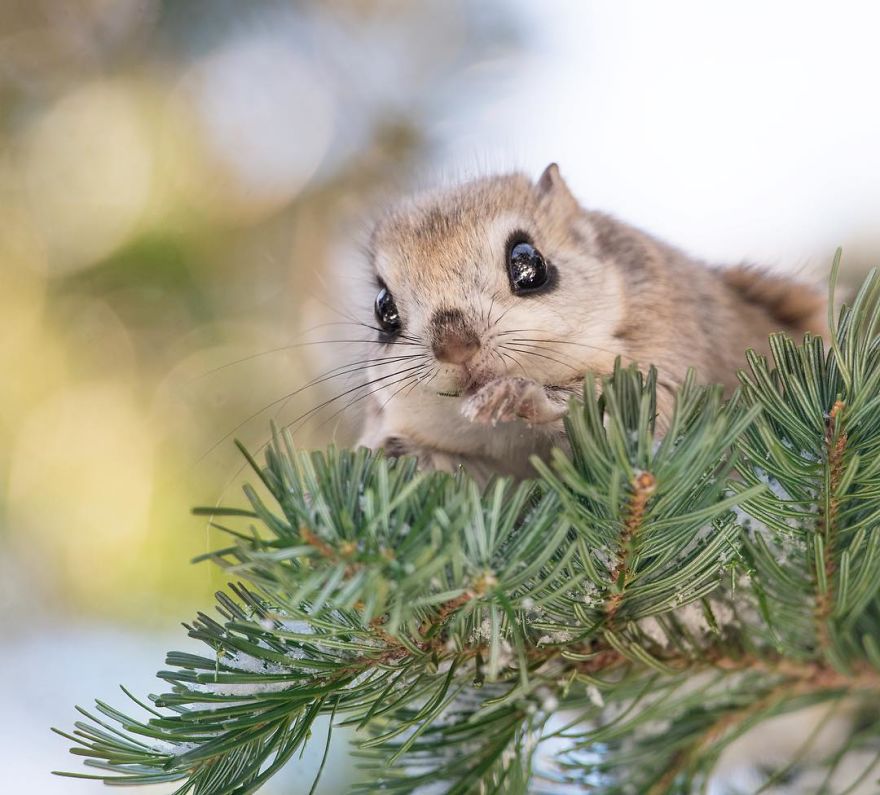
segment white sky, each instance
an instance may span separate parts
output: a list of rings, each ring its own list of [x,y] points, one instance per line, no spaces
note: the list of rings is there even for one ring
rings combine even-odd
[[[721,262],[751,259],[776,267],[826,269],[837,245],[843,245],[845,262],[856,268],[880,263],[880,45],[880,4],[869,2],[731,2],[607,0],[597,2],[520,0],[529,33],[529,54],[491,68],[504,75],[488,101],[480,101],[466,119],[441,134],[451,142],[443,162],[523,167],[536,174],[551,160],[556,160],[582,202],[647,228],[694,254]]]

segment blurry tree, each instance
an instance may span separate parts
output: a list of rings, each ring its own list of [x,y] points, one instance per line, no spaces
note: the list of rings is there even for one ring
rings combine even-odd
[[[0,516],[0,568],[10,576],[0,604],[15,601],[16,583],[32,579],[48,602],[108,614],[144,613],[138,592],[165,593],[165,609],[202,595],[209,584],[181,576],[187,554],[202,552],[208,542],[197,521],[184,520],[189,504],[218,498],[217,484],[236,470],[225,434],[264,405],[270,408],[236,433],[254,445],[274,412],[283,423],[321,401],[329,392],[271,403],[304,383],[315,359],[296,346],[226,367],[240,358],[291,345],[314,322],[337,319],[320,307],[321,275],[370,206],[426,163],[442,137],[442,122],[475,99],[480,63],[514,55],[519,44],[515,21],[502,3],[361,1],[285,2],[278,0],[11,0],[0,5],[0,259],[2,273],[0,365],[12,375],[0,388]],[[317,424],[300,442],[322,443],[333,428]],[[41,484],[50,473],[54,484],[49,501]]]

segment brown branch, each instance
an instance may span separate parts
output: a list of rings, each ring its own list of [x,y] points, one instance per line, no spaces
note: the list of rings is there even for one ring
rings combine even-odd
[[[656,480],[650,472],[642,472],[632,482],[633,492],[627,507],[625,523],[620,535],[616,557],[616,562],[610,573],[610,588],[617,588],[609,595],[605,605],[605,614],[609,624],[612,624],[622,602],[626,585],[633,575],[630,566],[634,542],[641,528],[648,500],[656,489]]]
[[[698,762],[704,750],[745,720],[788,699],[801,695],[825,691],[862,692],[880,696],[880,672],[865,662],[855,664],[850,674],[845,674],[820,661],[796,662],[777,655],[761,657],[751,655],[735,658],[713,654],[695,659],[679,652],[658,659],[679,674],[695,676],[705,672],[720,671],[731,674],[751,672],[774,678],[767,691],[750,704],[723,714],[703,731],[699,737],[672,757],[660,777],[645,795],[664,795],[669,792],[678,776]],[[533,647],[528,652],[529,663],[537,667],[554,659],[561,660],[568,666],[568,670],[593,676],[612,674],[626,667],[643,665],[610,646],[594,641],[570,646],[544,649]],[[411,655],[411,650],[380,629],[379,635],[390,645],[375,655],[362,657],[332,675],[327,681],[361,673],[371,667],[389,665],[402,661]],[[471,596],[465,593],[443,605],[437,612],[436,621],[430,628],[439,628],[450,614],[468,602]],[[438,636],[414,644],[425,653],[443,652],[445,645]],[[461,661],[471,659],[487,651],[485,645],[481,644],[461,651],[454,655]],[[589,659],[576,661],[563,658],[563,651],[573,651],[581,655],[590,654]]]
[[[719,670],[731,673],[752,671],[792,682],[797,681],[815,690],[852,689],[870,690],[880,692],[880,673],[868,663],[858,663],[852,666],[851,673],[845,674],[823,662],[795,662],[780,656],[759,657],[751,655],[738,658],[727,657],[710,654],[702,658],[692,658],[678,653],[656,658],[660,662],[680,674]],[[592,675],[608,673],[625,666],[638,663],[611,646],[594,646],[574,650],[584,654],[590,654],[590,659],[578,661],[567,661],[576,671]],[[556,649],[545,655],[545,660],[564,650]]]
[[[820,497],[817,531],[824,538],[823,562],[826,585],[825,591],[817,594],[814,615],[817,637],[821,647],[826,650],[830,644],[829,621],[833,608],[834,593],[833,588],[833,577],[837,568],[835,557],[836,520],[839,509],[839,496],[837,492],[844,473],[844,464],[843,459],[847,441],[847,434],[841,427],[840,415],[846,404],[841,400],[836,400],[830,412],[826,423],[825,436],[826,455],[830,471],[828,492]],[[826,498],[828,505],[827,512],[825,508]]]
[[[447,621],[448,617],[469,602],[473,597],[472,592],[466,591],[458,596],[449,600],[440,606],[434,621],[425,620],[420,627],[420,632],[422,636],[427,637],[431,630],[439,627]]]
[[[339,551],[322,538],[307,527],[302,526],[299,531],[301,539],[307,544],[312,547],[323,557],[334,563],[346,562],[345,576],[352,576],[362,565],[346,560],[356,552],[357,546],[352,542],[348,541],[341,543]]]
[[[757,659],[733,660],[721,658],[709,666],[732,672],[754,670],[783,677],[781,681],[755,702],[719,717],[691,746],[675,754],[663,775],[648,791],[648,795],[663,795],[669,791],[676,778],[693,763],[703,749],[723,736],[727,731],[748,718],[785,700],[801,695],[823,691],[844,690],[880,693],[880,675],[877,670],[866,664],[858,665],[851,675],[846,675],[822,663],[795,663],[781,658],[773,661]]]
[[[728,731],[746,719],[784,700],[800,695],[824,691],[844,690],[851,692],[869,692],[880,696],[880,673],[866,662],[854,666],[851,674],[845,674],[821,662],[798,663],[781,657],[768,658],[748,657],[739,658],[717,657],[695,661],[677,654],[662,659],[663,663],[682,674],[696,675],[707,671],[720,670],[730,673],[755,672],[779,678],[769,691],[751,704],[723,715],[710,725],[698,739],[674,755],[663,774],[648,791],[646,795],[664,795],[669,792],[676,778],[693,764],[705,747],[717,741]],[[605,649],[596,653],[591,659],[575,664],[578,671],[592,675],[611,672],[633,662],[616,650]]]
[[[646,795],[665,795],[669,792],[677,777],[691,765],[705,747],[720,739],[727,731],[739,723],[797,692],[798,688],[787,685],[776,688],[748,706],[723,715],[706,729],[703,734],[686,748],[676,753],[662,775],[648,791]]]
[[[437,623],[442,623],[454,612],[465,605],[473,596],[468,592],[466,592],[448,601],[441,606],[438,612],[437,619]]]
[[[853,665],[850,673],[843,673],[820,661],[795,662],[780,656],[759,657],[751,655],[735,658],[713,655],[695,658],[679,653],[657,657],[659,661],[679,675],[687,674],[695,676],[705,672],[720,671],[730,674],[752,672],[779,679],[773,689],[788,687],[792,693],[803,693],[840,690],[867,692],[880,696],[880,672],[864,661]],[[643,665],[610,646],[594,642],[575,646],[542,648],[533,647],[527,650],[528,663],[537,667],[554,660],[560,660],[567,666],[567,670],[592,676],[612,674],[628,666]],[[372,666],[389,664],[403,660],[412,655],[409,647],[374,625],[377,636],[387,645],[384,649],[377,648],[375,654],[364,655],[333,673],[332,678],[360,672]],[[425,653],[446,652],[445,643],[438,635],[428,639],[415,640],[413,645]],[[488,651],[484,643],[454,653],[461,660],[470,659]],[[573,661],[562,656],[564,651],[573,651],[580,655],[590,654],[589,659]],[[428,628],[439,628],[439,622]]]

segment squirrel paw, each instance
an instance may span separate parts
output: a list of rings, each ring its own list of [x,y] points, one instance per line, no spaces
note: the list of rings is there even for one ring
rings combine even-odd
[[[387,436],[380,445],[387,457],[392,458],[398,458],[404,456],[415,456],[418,460],[418,468],[423,471],[443,471],[453,473],[463,466],[463,459],[458,456],[417,446],[409,440],[399,436]]]
[[[485,384],[466,400],[462,408],[462,413],[465,418],[477,423],[494,425],[500,422],[509,422],[520,419],[530,424],[542,424],[558,420],[564,413],[564,406],[558,405],[548,397],[545,388],[537,382],[521,377],[504,376],[492,380]]]

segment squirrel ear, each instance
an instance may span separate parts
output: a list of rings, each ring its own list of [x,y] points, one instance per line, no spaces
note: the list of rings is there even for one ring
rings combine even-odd
[[[541,193],[549,192],[557,184],[562,181],[562,178],[557,164],[554,162],[548,165],[544,170],[537,183],[537,187]]]
[[[568,186],[562,176],[556,163],[550,163],[545,169],[537,182],[537,191],[540,196],[551,195],[555,195],[571,203],[577,204],[576,200],[569,190]]]

